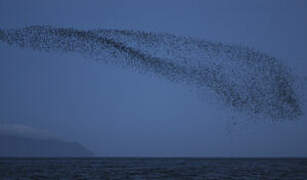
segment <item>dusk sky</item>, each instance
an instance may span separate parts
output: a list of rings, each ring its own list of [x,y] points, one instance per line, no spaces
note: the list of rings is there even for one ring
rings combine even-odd
[[[10,46],[0,41],[0,126],[5,127],[14,126],[23,129],[40,132],[65,140],[79,142],[99,156],[202,156],[206,157],[269,156],[307,156],[307,107],[302,105],[303,115],[294,120],[271,121],[269,118],[255,119],[239,112],[234,112],[214,97],[213,92],[200,93],[191,87],[171,82],[167,80],[102,63],[98,63],[89,58],[76,54],[39,52],[28,48],[21,48]],[[30,0],[24,1],[0,0],[0,29],[21,28],[33,25],[51,25],[55,27],[64,27],[82,30],[109,29],[135,30],[168,33],[180,36],[187,36],[226,44],[247,46],[280,59],[283,64],[290,68],[300,87],[299,92],[306,90],[307,71],[307,22],[307,2],[303,0],[259,0],[255,1],[237,0],[210,0],[174,0],[170,1],[162,0],[149,1],[145,0],[60,1],[50,1]],[[304,104],[307,97],[300,96],[300,101]]]

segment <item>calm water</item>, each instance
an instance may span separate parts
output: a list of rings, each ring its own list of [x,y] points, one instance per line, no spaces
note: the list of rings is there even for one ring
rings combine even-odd
[[[213,159],[191,158],[86,158],[82,159],[60,158],[38,159],[31,158],[25,159],[18,159],[2,158],[0,161],[0,180],[13,179],[63,179],[307,179],[307,159]]]

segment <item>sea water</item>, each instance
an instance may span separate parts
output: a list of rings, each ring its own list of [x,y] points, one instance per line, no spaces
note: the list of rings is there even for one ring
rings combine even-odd
[[[243,158],[238,159],[234,158],[0,158],[0,179],[3,180],[17,179],[21,180],[40,179],[56,179],[60,180],[73,179],[307,179],[307,159],[301,158],[286,158],[280,159],[276,158],[272,159],[260,158],[255,159]]]

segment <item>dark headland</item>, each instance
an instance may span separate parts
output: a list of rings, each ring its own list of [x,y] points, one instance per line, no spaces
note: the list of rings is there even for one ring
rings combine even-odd
[[[68,142],[56,139],[39,139],[27,137],[23,137],[11,135],[6,135],[0,134],[0,157],[91,157],[94,155],[91,151],[87,149],[82,145],[78,143],[74,142]]]

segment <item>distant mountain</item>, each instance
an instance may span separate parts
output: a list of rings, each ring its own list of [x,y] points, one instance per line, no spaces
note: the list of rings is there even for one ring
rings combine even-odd
[[[89,157],[95,155],[79,143],[71,142],[66,142],[61,140],[55,139],[38,139],[34,138],[9,135],[0,134],[0,157]]]

